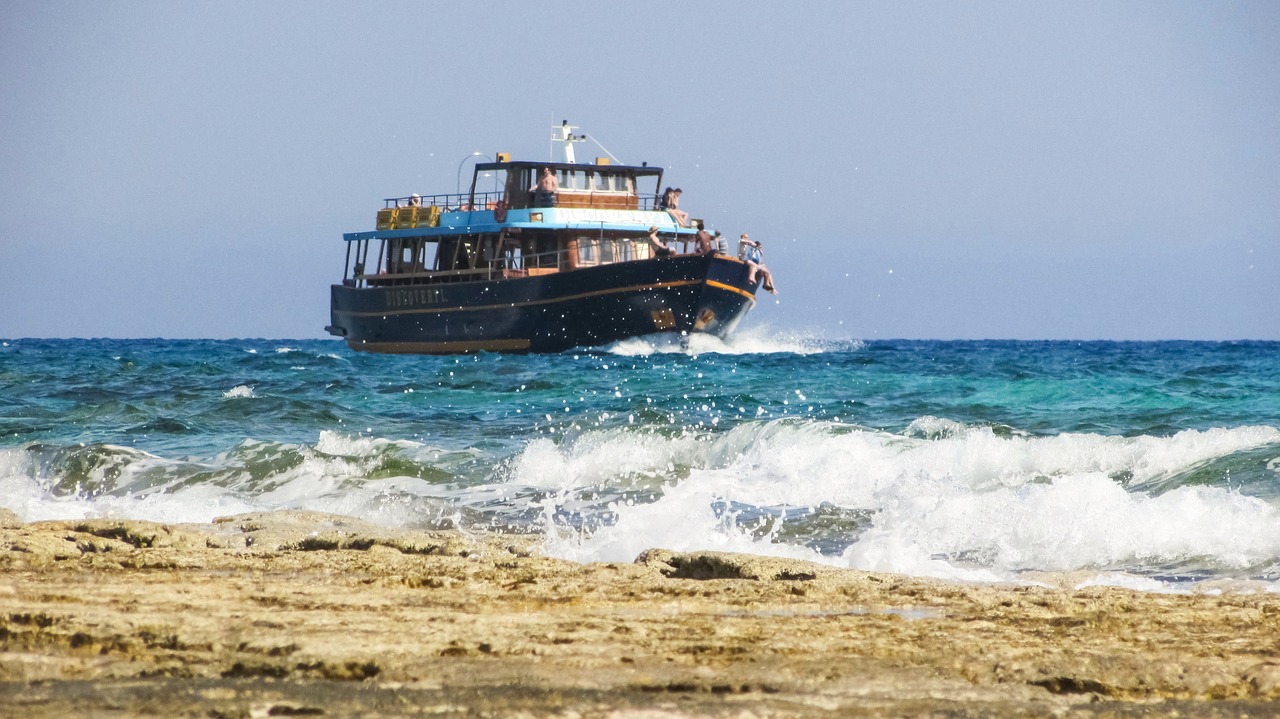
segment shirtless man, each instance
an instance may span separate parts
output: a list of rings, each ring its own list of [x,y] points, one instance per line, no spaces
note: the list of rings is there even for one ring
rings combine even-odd
[[[747,263],[749,269],[748,282],[752,283],[756,281],[757,273],[762,279],[764,289],[772,294],[777,295],[778,293],[773,284],[771,273],[762,263],[762,250],[760,241],[752,241],[747,234],[743,233],[740,237],[739,246],[739,257]]]
[[[698,254],[709,254],[714,253],[715,249],[711,235],[705,229],[704,223],[700,221],[697,223],[698,231],[695,236],[696,250]]]
[[[531,189],[535,194],[534,207],[553,207],[557,205],[558,182],[552,169],[543,167],[540,179]]]

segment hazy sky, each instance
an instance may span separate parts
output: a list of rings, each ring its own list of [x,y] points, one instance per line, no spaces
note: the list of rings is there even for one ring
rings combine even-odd
[[[1280,2],[643,2],[625,3],[34,2],[5,0],[0,9],[0,337],[320,337],[328,320],[328,285],[342,277],[343,232],[371,229],[382,197],[454,191],[460,161],[475,151],[545,159],[551,125],[568,118],[626,162],[660,164],[684,191],[682,206],[727,234],[760,237],[782,295],[762,298],[752,323],[852,338],[1280,339]]]

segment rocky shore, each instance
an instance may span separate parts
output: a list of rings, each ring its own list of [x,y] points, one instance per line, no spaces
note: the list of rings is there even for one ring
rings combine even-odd
[[[539,556],[532,538],[387,530],[345,517],[304,513],[245,514],[202,526],[108,520],[23,523],[0,511],[0,717],[513,716],[1027,716],[1280,716],[1280,595],[1243,584],[1190,595],[1142,593],[1115,588],[1046,587],[970,585],[835,569],[815,564],[741,555],[649,551],[630,564],[578,564]]]

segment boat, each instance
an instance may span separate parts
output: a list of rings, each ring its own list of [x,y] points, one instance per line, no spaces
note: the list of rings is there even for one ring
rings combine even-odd
[[[584,164],[576,161],[574,146],[588,137],[566,122],[553,128],[553,148],[558,143],[563,157],[554,161],[514,161],[508,152],[475,162],[469,190],[452,193],[385,198],[373,230],[344,234],[346,257],[342,282],[331,286],[331,322],[325,329],[358,352],[445,354],[481,352],[557,352],[659,333],[729,335],[754,305],[759,280],[750,280],[748,263],[728,253],[695,251],[699,221],[665,207],[661,167],[623,164],[609,153]],[[558,191],[551,193],[531,190],[547,169],[557,179]],[[668,256],[648,239],[653,228],[658,239],[674,251]]]

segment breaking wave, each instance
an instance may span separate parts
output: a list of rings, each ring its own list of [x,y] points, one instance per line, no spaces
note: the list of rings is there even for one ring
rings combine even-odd
[[[744,425],[716,438],[676,437],[654,444],[654,437],[598,437],[558,447],[531,445],[514,465],[511,480],[551,489],[549,546],[554,554],[577,560],[625,561],[651,546],[682,549],[709,548],[803,557],[851,568],[975,580],[1013,579],[1023,572],[1112,571],[1159,575],[1169,580],[1221,573],[1279,579],[1280,533],[1274,457],[1280,454],[1280,430],[1268,427],[1182,432],[1170,437],[1109,437],[1085,434],[1044,437],[1001,436],[988,427],[958,427],[932,438],[887,433],[834,424],[782,420]],[[612,491],[607,524],[584,531],[572,521],[584,499]],[[647,461],[602,483],[601,466],[607,456],[631,456],[636,449]]]
[[[0,346],[0,505],[27,521],[117,516],[181,524],[252,511],[299,509],[347,514],[388,526],[479,529],[542,535],[548,553],[576,560],[630,561],[645,548],[719,549],[807,558],[837,566],[984,581],[1064,581],[1173,589],[1213,581],[1256,581],[1280,589],[1280,382],[1275,343],[1096,343],[847,341],[754,327],[730,339],[647,337],[593,350],[533,356],[400,357],[361,355],[322,341],[17,340]]]

